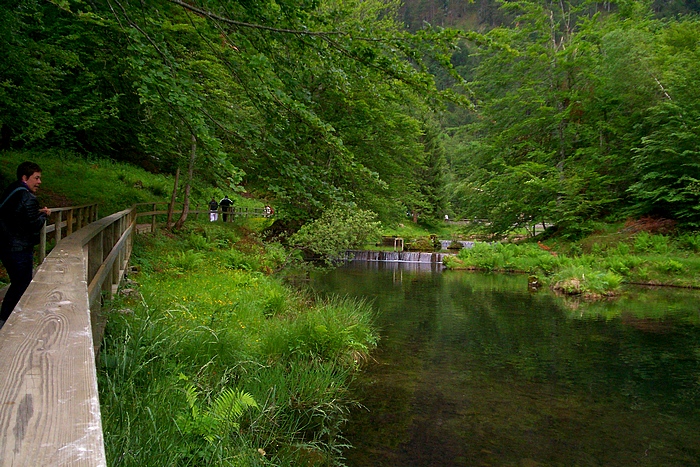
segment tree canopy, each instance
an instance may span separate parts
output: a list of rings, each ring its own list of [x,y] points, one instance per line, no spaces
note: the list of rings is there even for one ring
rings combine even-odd
[[[464,218],[488,219],[491,230],[500,233],[536,223],[554,224],[571,236],[587,232],[594,221],[646,215],[669,217],[692,229],[700,226],[698,147],[698,17],[692,2],[586,1],[555,2],[548,0],[484,1],[471,5],[432,1],[364,0],[94,0],[4,0],[0,20],[0,149],[61,148],[136,163],[155,172],[186,171],[190,185],[192,176],[228,190],[246,190],[274,205],[280,218],[301,221],[315,219],[332,206],[341,205],[374,211],[382,221],[401,222],[407,214],[416,219],[441,219],[446,212]]]
[[[1,104],[2,148],[59,146],[137,163],[151,170],[173,172],[179,167],[194,163],[194,175],[231,188],[240,186],[275,202],[282,217],[303,219],[318,216],[326,207],[338,203],[356,203],[394,219],[406,211],[437,212],[415,178],[435,160],[424,145],[435,105],[444,97],[459,101],[459,93],[438,91],[425,63],[426,58],[450,71],[449,56],[460,34],[447,30],[408,34],[395,19],[399,2],[378,0],[226,1],[211,2],[100,0],[94,2],[11,0],[1,14],[3,56],[0,61],[2,72]]]
[[[623,219],[628,216],[654,215],[674,219],[691,228],[700,227],[697,144],[698,140],[697,83],[698,76],[698,16],[657,19],[643,2],[617,2],[611,11],[591,10],[591,4],[522,1],[503,4],[514,23],[492,29],[487,36],[503,45],[499,48],[473,48],[474,66],[468,70],[470,86],[477,100],[475,116],[450,130],[449,160],[456,173],[451,183],[454,204],[470,216],[490,219],[493,232],[505,232],[516,226],[538,222],[552,223],[572,236],[591,230],[593,221]]]

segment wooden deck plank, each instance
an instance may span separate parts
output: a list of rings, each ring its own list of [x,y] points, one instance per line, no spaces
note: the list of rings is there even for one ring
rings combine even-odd
[[[87,283],[76,279],[85,276],[82,255],[58,251],[47,258],[0,333],[0,408],[0,466],[106,466],[95,370],[91,325],[87,299]]]

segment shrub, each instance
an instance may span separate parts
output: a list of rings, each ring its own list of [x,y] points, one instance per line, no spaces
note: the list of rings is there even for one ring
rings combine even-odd
[[[683,234],[678,237],[678,243],[680,247],[691,251],[696,253],[700,252],[700,233],[692,232],[694,233],[687,233]]]
[[[319,303],[311,309],[297,316],[292,320],[286,320],[275,323],[271,322],[267,328],[271,331],[262,338],[266,340],[261,347],[265,353],[278,359],[286,360],[301,357],[321,361],[335,361],[352,366],[364,360],[376,343],[377,338],[372,328],[371,318],[373,314],[370,307],[367,303],[348,298],[335,297]]]
[[[166,263],[171,267],[176,269],[181,272],[193,271],[194,270],[201,265],[205,258],[204,254],[191,250],[182,251],[166,256]]]
[[[209,248],[209,244],[206,238],[201,235],[196,233],[191,233],[187,238],[187,242],[193,249],[198,250],[203,250]]]
[[[491,270],[495,269],[497,264],[495,247],[490,244],[479,242],[469,249],[462,249],[458,254],[458,258],[463,261],[467,265],[482,269]]]
[[[553,284],[552,288],[557,291],[567,294],[595,294],[608,295],[615,292],[620,286],[623,280],[621,276],[611,271],[601,271],[578,265],[565,267],[552,276],[552,280]]]
[[[176,417],[177,427],[186,435],[202,436],[210,445],[226,440],[227,436],[240,428],[240,419],[246,409],[260,407],[249,393],[231,388],[224,388],[207,407],[202,399],[200,393],[188,377],[181,373],[179,378],[185,381],[185,390],[188,408]]]
[[[420,237],[411,242],[408,246],[408,250],[413,251],[431,251],[435,250],[435,246],[433,242],[429,236],[423,236],[425,237]]]
[[[290,245],[309,250],[327,260],[332,260],[339,257],[345,250],[362,247],[369,241],[380,237],[380,222],[376,221],[376,214],[370,211],[347,207],[337,206],[328,210],[318,219],[305,225],[290,238]]]
[[[680,262],[670,259],[658,265],[660,270],[670,274],[673,273],[682,273],[685,269],[684,265]]]
[[[240,269],[248,271],[255,271],[259,270],[259,260],[254,255],[245,253],[235,249],[232,249],[223,254],[225,266],[232,269]]]
[[[635,251],[638,253],[644,253],[667,254],[672,250],[672,246],[670,237],[663,235],[655,235],[644,232],[640,232],[635,236],[634,245]]]

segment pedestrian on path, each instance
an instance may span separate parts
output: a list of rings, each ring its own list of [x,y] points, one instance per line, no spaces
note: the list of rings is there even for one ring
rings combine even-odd
[[[213,196],[209,203],[210,217],[210,222],[214,222],[218,220],[218,209],[219,205],[215,199]]]
[[[35,163],[27,161],[20,164],[17,169],[17,181],[9,185],[0,198],[0,260],[6,269],[10,279],[10,286],[0,307],[0,327],[1,329],[32,280],[33,258],[34,246],[39,243],[39,234],[51,211],[46,207],[40,208],[35,195],[41,183],[41,168]]]
[[[234,204],[232,200],[228,198],[227,194],[219,203],[221,207],[222,211],[223,222],[227,222],[228,221],[229,213],[230,212],[233,205]]]

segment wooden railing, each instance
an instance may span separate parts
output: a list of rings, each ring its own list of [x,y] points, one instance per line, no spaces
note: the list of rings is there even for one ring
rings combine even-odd
[[[53,239],[56,244],[63,238],[70,235],[75,231],[97,220],[98,216],[98,204],[90,204],[81,206],[71,207],[51,208],[51,214],[40,234],[40,240],[38,256],[38,262],[41,263],[46,256],[47,248],[47,238],[49,234],[53,234]]]
[[[0,462],[0,466],[106,466],[95,365],[96,345],[100,342],[104,324],[100,311],[103,297],[110,297],[115,291],[127,265],[136,223],[136,211],[132,208],[96,221],[62,239],[46,257],[20,301],[0,332]],[[63,221],[56,222],[58,233]]]
[[[69,208],[53,208],[50,222],[43,231],[39,257],[43,259],[32,281],[0,332],[0,466],[90,466],[106,466],[106,462],[96,375],[96,356],[106,322],[101,313],[102,300],[112,298],[127,267],[139,216],[150,219],[149,230],[154,231],[158,220],[168,212],[157,207],[166,203],[136,204],[131,208],[98,220],[96,204]],[[264,209],[238,208],[229,213],[233,216],[266,216]],[[55,241],[53,249],[46,255],[47,235],[52,234]],[[196,208],[189,214],[210,213]]]
[[[228,220],[232,221],[237,217],[268,217],[271,215],[265,212],[265,208],[241,207],[234,207],[230,209],[232,210],[224,212],[220,207],[217,212],[219,221],[223,221],[223,213],[227,214]],[[167,202],[158,202],[154,203],[140,203],[134,206],[138,209],[138,216],[151,216],[151,225],[155,226],[157,217],[167,215]],[[196,220],[200,214],[208,215],[210,212],[207,205],[192,204],[188,215],[193,215]],[[178,218],[182,210],[182,204],[177,202],[173,215]]]

